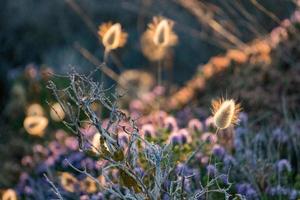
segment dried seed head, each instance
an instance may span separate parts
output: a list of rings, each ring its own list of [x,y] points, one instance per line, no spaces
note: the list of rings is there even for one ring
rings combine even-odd
[[[177,44],[178,40],[178,38],[176,34],[175,34],[173,30],[174,22],[168,19],[166,19],[162,17],[154,17],[152,22],[148,24],[148,28],[143,34],[141,40],[141,45],[143,54],[149,59],[149,60],[154,61],[160,60],[166,56],[169,48]]]
[[[212,103],[212,108],[214,123],[215,126],[220,129],[225,129],[232,125],[234,125],[238,123],[238,115],[241,109],[240,106],[240,104],[236,104],[234,100],[232,99],[228,100],[220,99],[218,100],[213,100]]]
[[[45,130],[48,124],[48,119],[46,117],[40,116],[27,116],[25,119],[23,124],[25,129],[30,135],[39,136],[43,136],[45,132]]]
[[[90,177],[86,177],[85,179],[80,182],[80,187],[82,191],[86,191],[88,193],[95,193],[97,190],[97,183]]]
[[[102,152],[101,146],[102,148],[101,141],[101,136],[99,132],[98,132],[93,136],[92,145],[92,151],[96,154],[100,154],[98,153]],[[104,150],[108,151],[108,148],[106,142],[103,143],[105,144],[103,144],[106,149]]]
[[[65,115],[65,113],[63,109],[59,103],[55,103],[51,106],[50,111],[50,115],[51,119],[57,122],[62,121],[64,119]]]
[[[79,184],[77,179],[74,176],[67,172],[63,172],[60,177],[61,184],[64,189],[69,192],[73,192],[75,191],[78,184]]]
[[[127,38],[127,33],[123,32],[121,27],[120,23],[117,23],[113,24],[109,22],[101,25],[99,28],[98,34],[105,48],[109,51],[117,48],[122,47],[125,45]]]
[[[147,26],[149,27],[148,30],[152,33],[152,37],[153,43],[157,46],[162,47],[166,47],[175,46],[173,45],[177,44],[177,36],[173,31],[174,22],[170,20],[160,17],[154,17],[153,20],[154,21]]]
[[[154,36],[153,40],[154,44],[158,45],[159,46],[167,46],[170,39],[170,36],[171,28],[167,20],[165,19],[163,19],[157,26],[155,32],[154,31]]]
[[[4,191],[1,198],[3,200],[15,200],[19,199],[17,197],[17,193],[12,189],[8,189]]]
[[[28,106],[26,113],[27,116],[42,116],[44,115],[44,111],[41,105],[37,103],[33,103],[35,104],[30,104],[32,105]]]

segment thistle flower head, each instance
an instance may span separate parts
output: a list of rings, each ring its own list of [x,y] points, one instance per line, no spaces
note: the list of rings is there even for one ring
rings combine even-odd
[[[241,109],[240,104],[238,104],[232,99],[228,100],[224,100],[222,97],[221,99],[215,100],[212,101],[212,110],[214,122],[214,124],[217,128],[221,129],[225,129],[232,125],[234,125],[238,123],[238,116]]]
[[[107,23],[103,23],[103,24],[99,26],[98,34],[101,40],[103,45],[104,45],[105,49],[109,51],[124,46],[127,40],[127,33],[122,31],[121,24],[119,23],[111,24],[113,23],[109,22]]]

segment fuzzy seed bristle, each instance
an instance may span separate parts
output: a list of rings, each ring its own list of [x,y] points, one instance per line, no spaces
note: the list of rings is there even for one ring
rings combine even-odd
[[[98,34],[105,48],[109,51],[117,48],[122,47],[125,45],[127,38],[127,33],[123,32],[121,26],[121,24],[117,23],[113,24],[110,22],[100,25],[99,28]]]
[[[240,104],[236,104],[234,100],[232,99],[228,100],[224,100],[222,97],[221,99],[215,100],[212,101],[212,112],[214,116],[213,117],[215,126],[220,129],[225,129],[232,125],[234,125],[238,123],[238,116],[241,109],[240,106]]]

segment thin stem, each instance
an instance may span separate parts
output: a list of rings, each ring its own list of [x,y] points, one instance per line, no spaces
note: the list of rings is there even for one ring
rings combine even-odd
[[[103,59],[104,64],[108,65],[107,64],[109,56],[109,51],[110,53],[109,49],[105,48]],[[104,83],[105,79],[104,73],[102,71],[101,76],[101,80],[100,78],[101,83]]]
[[[162,70],[163,60],[159,60],[158,62],[158,66],[157,79],[158,81],[157,82],[158,86],[161,86],[162,84]]]
[[[209,158],[209,162],[207,166],[210,166],[211,165],[212,153],[212,151]],[[208,177],[207,182],[207,187],[209,182],[210,176],[209,172],[208,171],[207,173]],[[217,128],[215,133],[218,137],[219,130],[221,129]],[[210,193],[206,193],[206,199],[208,200],[208,194]],[[208,187],[207,189],[209,189]]]

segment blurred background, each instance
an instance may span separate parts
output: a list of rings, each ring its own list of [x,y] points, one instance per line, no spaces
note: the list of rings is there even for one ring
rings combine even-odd
[[[106,64],[119,77],[134,77],[131,83],[123,83],[129,88],[135,85],[123,103],[126,108],[130,108],[129,102],[134,98],[140,98],[139,92],[147,92],[156,85],[159,62],[153,61],[143,53],[141,38],[154,16],[161,16],[174,21],[174,31],[178,38],[178,43],[169,50],[165,58],[161,75],[163,84],[167,91],[161,101],[168,112],[173,113],[187,109],[199,108],[199,115],[203,119],[210,116],[210,103],[213,98],[223,96],[237,99],[243,106],[243,110],[254,122],[253,130],[263,127],[269,129],[285,124],[288,118],[298,119],[300,108],[300,71],[299,26],[300,18],[299,3],[295,0],[131,0],[127,1],[117,0],[53,0],[49,1],[31,0],[0,0],[0,147],[0,158],[4,164],[0,166],[0,188],[12,187],[17,183],[23,167],[20,163],[26,154],[32,153],[32,144],[46,143],[55,136],[48,133],[64,126],[50,121],[46,136],[42,138],[27,134],[23,124],[28,106],[38,102],[45,110],[49,110],[47,102],[52,102],[53,98],[46,86],[53,74],[67,74],[74,66],[80,73],[88,73],[98,67],[104,60],[104,48],[97,32],[100,25],[106,22],[120,23],[124,31],[128,33],[128,38],[125,46],[111,52]],[[120,82],[120,80],[105,77],[105,85],[109,86]],[[145,79],[139,78],[145,73]],[[146,108],[143,113],[150,112]],[[136,70],[129,74],[129,70]],[[141,87],[145,83],[145,88]]]
[[[96,33],[98,27],[101,23],[109,21],[122,23],[125,31],[129,33],[128,41],[125,47],[115,52],[115,62],[111,66],[118,74],[127,69],[145,69],[151,71],[153,67],[141,53],[139,39],[154,15],[161,15],[175,21],[175,31],[179,37],[179,43],[174,49],[173,69],[176,76],[173,80],[175,84],[182,85],[195,73],[198,65],[206,63],[210,57],[224,52],[229,48],[238,45],[231,42],[227,36],[223,36],[212,27],[209,20],[201,20],[191,7],[182,1],[154,1],[150,0],[132,1],[95,1],[91,0],[85,1],[67,1],[55,0],[51,1],[17,0],[13,1],[1,0],[1,33],[0,37],[1,45],[1,105],[6,102],[11,81],[17,74],[22,72],[26,65],[31,63],[38,66],[44,65],[49,66],[59,73],[68,71],[71,66],[75,66],[84,72],[96,67],[87,61],[75,47],[76,43],[90,51],[94,56],[103,62],[103,47],[100,43]],[[195,1],[209,19],[216,20],[222,27],[235,36],[238,41],[246,43],[256,38],[264,37],[273,28],[278,25],[278,20],[289,17],[295,9],[295,5],[292,1],[282,0],[276,0],[276,4],[271,0],[264,0],[259,2],[260,6],[268,10],[268,13],[263,12],[258,6],[249,0],[227,1]],[[120,67],[116,67],[116,62]]]

